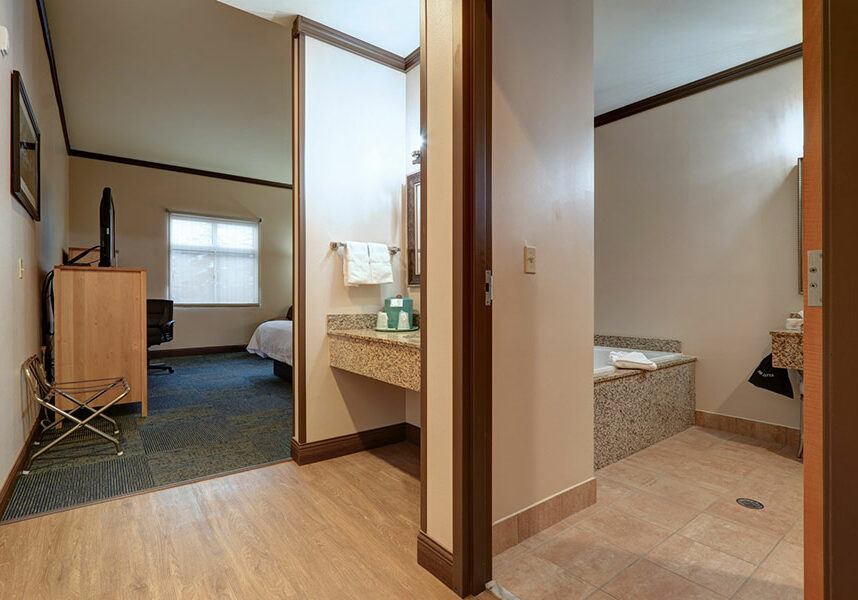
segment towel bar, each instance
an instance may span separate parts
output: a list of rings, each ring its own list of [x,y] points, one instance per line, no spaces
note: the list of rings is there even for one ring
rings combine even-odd
[[[330,247],[332,251],[336,252],[340,248],[346,245],[342,242],[330,242]],[[400,248],[396,246],[388,246],[388,249],[391,255],[394,255],[400,252]]]

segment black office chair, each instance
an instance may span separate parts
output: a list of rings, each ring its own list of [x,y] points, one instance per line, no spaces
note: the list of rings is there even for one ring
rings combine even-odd
[[[174,323],[173,318],[173,301],[169,300],[155,299],[147,299],[147,348],[173,340]],[[148,368],[151,370],[165,370],[172,374],[175,370],[170,366],[163,363],[154,363],[148,362]]]

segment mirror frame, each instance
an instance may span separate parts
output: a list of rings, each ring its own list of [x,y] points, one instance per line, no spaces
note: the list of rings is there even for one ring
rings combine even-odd
[[[406,185],[407,242],[407,285],[410,287],[415,287],[420,285],[420,274],[417,267],[419,259],[417,251],[421,233],[417,230],[416,223],[417,214],[420,208],[417,204],[417,200],[415,192],[417,185],[421,183],[421,171],[416,172],[407,176]]]

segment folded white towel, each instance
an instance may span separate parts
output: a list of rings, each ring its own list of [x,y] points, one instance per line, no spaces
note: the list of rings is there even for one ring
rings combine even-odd
[[[368,244],[360,242],[345,241],[343,248],[343,264],[344,282],[346,286],[355,286],[372,283]]]
[[[369,255],[370,279],[370,284],[378,284],[391,283],[394,281],[389,248],[386,244],[374,243],[368,243]]]
[[[611,351],[609,355],[614,366],[618,368],[633,369],[654,370],[658,369],[656,363],[647,358],[643,353],[635,351],[628,352],[622,351]]]

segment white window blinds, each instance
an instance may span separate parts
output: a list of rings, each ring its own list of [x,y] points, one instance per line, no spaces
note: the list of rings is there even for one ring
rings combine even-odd
[[[169,214],[170,297],[177,304],[228,305],[259,304],[259,222],[173,213]]]

